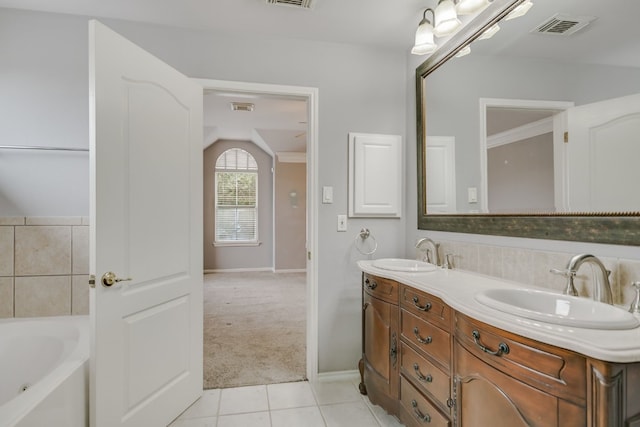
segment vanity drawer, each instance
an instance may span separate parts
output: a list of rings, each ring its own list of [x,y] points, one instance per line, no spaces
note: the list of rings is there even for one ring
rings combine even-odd
[[[516,335],[491,326],[456,312],[455,325],[455,338],[470,352],[497,369],[525,383],[545,392],[581,405],[586,404],[586,362],[584,357],[573,352]]]
[[[408,286],[402,285],[400,293],[400,302],[402,307],[421,318],[437,325],[447,331],[451,331],[451,323],[452,311],[450,307],[445,304],[442,300],[429,294]]]
[[[449,411],[447,403],[451,397],[450,388],[450,376],[446,373],[442,371],[429,361],[420,355],[405,343],[401,343],[401,373],[406,377],[411,379],[418,389],[421,389],[431,395],[440,403],[442,408],[446,408]]]
[[[427,425],[431,427],[450,427],[451,424],[448,418],[439,412],[437,408],[403,377],[401,377],[401,389],[400,418],[401,422],[407,426],[423,426]]]
[[[428,355],[441,364],[444,369],[448,370],[450,365],[451,357],[451,345],[449,333],[430,323],[425,321],[403,309],[401,312],[401,335],[403,339]]]
[[[372,296],[388,302],[398,304],[399,283],[392,280],[371,275],[364,273],[363,276],[363,288],[365,292]]]

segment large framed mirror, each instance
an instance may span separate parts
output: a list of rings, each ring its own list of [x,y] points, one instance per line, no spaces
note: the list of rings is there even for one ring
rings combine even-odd
[[[537,0],[524,16],[511,20],[512,11],[527,0],[495,0],[449,39],[416,70],[418,186],[418,229],[640,246],[640,180],[636,171],[640,153],[640,28],[634,21],[640,12],[640,3],[621,0]],[[496,23],[501,29],[489,39],[482,38]]]

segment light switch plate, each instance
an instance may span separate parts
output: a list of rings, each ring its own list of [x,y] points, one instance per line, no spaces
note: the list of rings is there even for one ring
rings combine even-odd
[[[331,186],[323,186],[322,193],[322,203],[325,204],[329,204],[333,203],[333,187]]]
[[[477,203],[478,199],[477,194],[477,188],[475,187],[469,187],[468,190],[468,203]]]

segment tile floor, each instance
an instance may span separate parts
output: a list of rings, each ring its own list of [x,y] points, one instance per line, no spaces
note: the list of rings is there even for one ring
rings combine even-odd
[[[208,390],[204,391],[203,396],[175,420],[169,427],[362,427],[402,427],[396,418],[389,415],[381,408],[371,404],[366,396],[362,396],[358,390],[359,376],[350,376],[337,379],[323,379],[314,384],[307,382],[299,382]]]

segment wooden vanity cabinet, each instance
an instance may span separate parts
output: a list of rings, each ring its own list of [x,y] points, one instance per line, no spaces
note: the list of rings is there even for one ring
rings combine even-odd
[[[363,273],[363,356],[360,365],[362,379],[361,392],[368,393],[371,401],[399,418],[407,426],[437,426],[484,427],[488,426],[601,427],[640,427],[640,363],[611,363],[593,359],[581,354],[510,333],[453,310],[438,298],[407,285]]]
[[[360,390],[361,394],[367,394],[371,402],[382,407],[390,413],[396,415],[399,401],[399,374],[398,297],[399,284],[394,281],[369,275],[365,273],[362,277],[362,326],[363,353],[359,365],[361,379]]]

